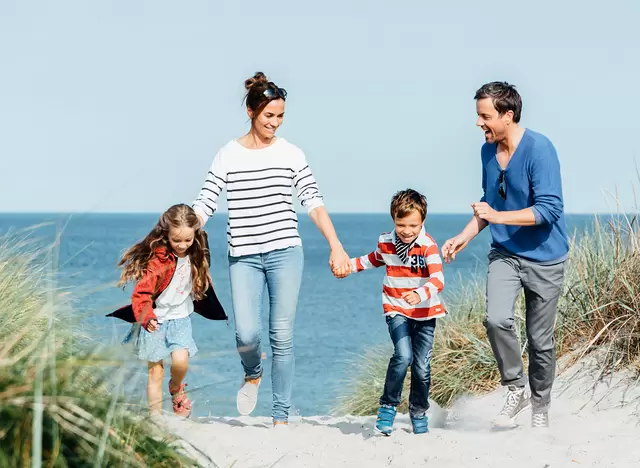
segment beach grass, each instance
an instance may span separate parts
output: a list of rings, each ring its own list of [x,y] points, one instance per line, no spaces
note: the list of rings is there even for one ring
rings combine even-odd
[[[640,234],[636,217],[615,215],[604,221],[596,216],[590,230],[575,234],[570,241],[570,253],[566,265],[563,289],[559,302],[555,336],[558,357],[567,356],[573,363],[596,349],[601,350],[603,374],[629,365],[638,367],[640,352],[640,253],[638,249]],[[444,294],[449,315],[437,322],[431,373],[432,379],[430,398],[443,407],[450,407],[461,395],[480,395],[498,388],[500,377],[483,323],[486,312],[485,279],[486,265],[473,276],[478,280],[459,281]],[[367,351],[354,361],[347,381],[343,387],[351,390],[340,396],[333,410],[334,414],[369,415],[376,413],[392,348],[390,343]],[[524,302],[522,293],[516,303],[516,325],[522,348],[523,362],[527,363]],[[399,411],[406,412],[410,374],[409,370],[405,383]]]
[[[179,467],[198,466],[181,448],[178,440],[154,426],[121,399],[120,389],[127,378],[119,362],[98,349],[88,336],[84,336],[75,329],[71,291],[64,290],[57,284],[55,269],[56,246],[43,247],[29,235],[23,233],[0,237],[0,466],[15,467],[78,467],[129,466]]]

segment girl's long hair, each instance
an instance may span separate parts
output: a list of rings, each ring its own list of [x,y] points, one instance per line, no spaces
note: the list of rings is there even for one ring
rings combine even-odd
[[[118,285],[123,287],[130,281],[135,282],[140,280],[146,271],[150,260],[154,257],[156,248],[164,247],[169,255],[173,253],[169,242],[169,230],[172,226],[176,228],[187,227],[195,229],[194,242],[187,252],[191,262],[193,290],[192,288],[192,296],[194,300],[202,299],[208,286],[209,266],[209,254],[205,232],[199,226],[199,220],[195,212],[190,206],[183,204],[178,204],[171,207],[161,215],[160,219],[150,233],[142,240],[126,250],[117,265],[123,268]]]

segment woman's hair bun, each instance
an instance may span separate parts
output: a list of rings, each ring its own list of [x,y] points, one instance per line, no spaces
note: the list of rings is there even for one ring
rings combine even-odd
[[[249,90],[255,86],[261,84],[265,83],[264,84],[268,83],[268,80],[264,73],[258,71],[254,75],[254,76],[245,80],[245,89]]]

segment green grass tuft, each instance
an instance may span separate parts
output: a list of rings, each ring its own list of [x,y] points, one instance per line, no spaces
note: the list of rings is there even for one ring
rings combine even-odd
[[[165,467],[182,467],[197,466],[195,462],[181,451],[174,438],[160,432],[123,403],[117,391],[126,378],[115,364],[93,350],[96,346],[73,330],[74,319],[68,291],[57,288],[54,267],[55,250],[41,248],[27,236],[10,235],[0,239],[0,466],[23,467],[39,466],[56,467],[144,466]],[[111,393],[108,389],[114,387],[117,392]]]

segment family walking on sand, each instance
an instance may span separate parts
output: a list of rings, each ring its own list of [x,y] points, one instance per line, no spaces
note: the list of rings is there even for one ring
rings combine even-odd
[[[432,350],[437,320],[448,314],[440,296],[445,284],[442,259],[448,264],[488,225],[492,238],[488,259],[486,331],[500,371],[502,385],[508,387],[505,405],[493,423],[498,427],[512,426],[519,414],[530,407],[532,427],[549,427],[550,396],[555,374],[554,324],[568,250],[559,160],[551,140],[519,124],[523,103],[514,86],[503,82],[486,83],[475,94],[477,125],[484,132],[485,142],[482,148],[482,197],[471,205],[473,212],[470,222],[458,235],[444,242],[441,250],[424,228],[428,206],[425,196],[412,189],[401,190],[391,198],[390,213],[395,229],[380,234],[374,251],[353,259],[346,253],[336,233],[303,150],[275,134],[284,119],[287,92],[259,72],[245,81],[246,107],[251,123],[248,133],[223,145],[215,156],[202,188],[192,206],[181,204],[168,209],[147,237],[126,251],[118,264],[123,268],[120,283],[136,282],[130,305],[110,314],[133,323],[126,341],[133,341],[139,359],[148,362],[148,404],[153,417],[160,417],[165,358],[171,357],[169,389],[175,414],[188,416],[193,409],[184,383],[189,359],[198,351],[192,335],[190,315],[194,312],[215,320],[228,318],[216,297],[209,272],[210,256],[204,225],[217,209],[220,195],[226,189],[228,208],[228,242],[229,272],[236,342],[244,374],[237,396],[238,413],[248,416],[255,409],[263,374],[260,314],[265,292],[269,299],[269,339],[273,357],[271,373],[273,427],[287,428],[294,375],[293,332],[304,261],[293,201],[293,190],[330,247],[329,267],[338,279],[373,267],[386,267],[382,288],[382,309],[395,350],[389,362],[375,427],[378,432],[390,436],[407,371],[411,368],[409,411],[414,433],[427,433]],[[514,318],[515,301],[524,289],[529,360],[528,374],[524,372]]]

